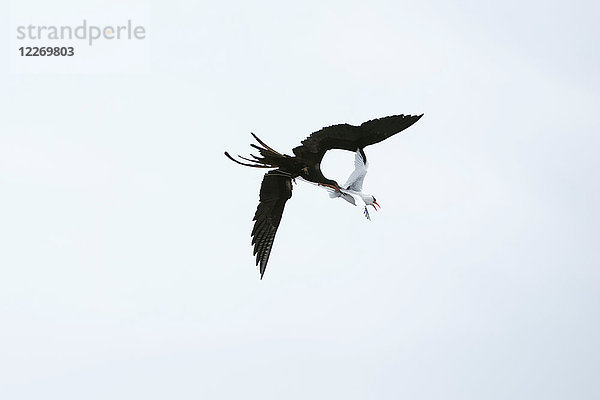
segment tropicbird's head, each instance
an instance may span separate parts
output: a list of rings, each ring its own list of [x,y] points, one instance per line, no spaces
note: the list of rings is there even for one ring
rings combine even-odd
[[[365,195],[364,194],[363,199],[366,205],[371,205],[377,211],[378,211],[377,207],[381,208],[381,207],[377,202],[374,196],[372,195]]]

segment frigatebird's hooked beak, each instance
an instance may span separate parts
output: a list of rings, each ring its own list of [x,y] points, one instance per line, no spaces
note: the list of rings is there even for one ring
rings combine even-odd
[[[376,206],[378,206],[380,209],[381,207],[375,200],[372,205],[377,212],[378,210]]]

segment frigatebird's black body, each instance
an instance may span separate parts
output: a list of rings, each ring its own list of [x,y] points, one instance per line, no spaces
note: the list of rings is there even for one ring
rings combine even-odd
[[[371,120],[357,126],[342,124],[326,127],[312,134],[293,149],[294,157],[279,153],[268,146],[253,134],[255,138],[261,146],[250,144],[261,153],[251,159],[239,156],[244,162],[238,161],[225,152],[226,156],[236,163],[251,167],[274,169],[265,174],[260,191],[260,201],[254,217],[255,224],[252,233],[252,242],[256,259],[256,264],[260,266],[261,279],[264,274],[276,232],[281,220],[285,204],[292,194],[292,179],[299,178],[340,191],[339,183],[325,177],[320,170],[320,164],[327,150],[336,149],[353,151],[361,150],[365,147],[382,141],[411,126],[423,116],[397,115]]]

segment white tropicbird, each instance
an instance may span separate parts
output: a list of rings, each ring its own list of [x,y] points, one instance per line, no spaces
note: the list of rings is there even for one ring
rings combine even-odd
[[[369,204],[377,211],[377,206],[381,207],[377,202],[374,196],[370,194],[366,194],[362,192],[362,185],[368,169],[368,163],[364,152],[360,147],[355,153],[355,160],[354,162],[355,168],[344,185],[337,191],[331,190],[329,196],[333,198],[341,197],[348,202],[355,206],[364,207],[364,214],[369,221],[370,217],[367,207]]]

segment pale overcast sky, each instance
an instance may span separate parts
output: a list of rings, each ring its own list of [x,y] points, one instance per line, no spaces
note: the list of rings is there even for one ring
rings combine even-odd
[[[4,399],[334,399],[598,399],[600,395],[600,160],[599,3],[590,1],[448,1],[163,2],[18,0],[4,6],[0,157],[0,398]],[[252,131],[279,151],[289,153],[304,137],[323,126],[345,122],[357,124],[373,118],[402,113],[426,115],[412,128],[367,150],[370,166],[364,189],[375,195],[383,209],[367,221],[359,210],[311,185],[298,183],[286,208],[264,279],[260,281],[249,243],[262,172],[233,164],[222,155],[224,150],[247,155]],[[79,23],[85,19],[98,25],[132,21],[146,26],[147,38],[136,42],[75,43],[79,58],[40,59],[18,57],[15,25]],[[324,171],[342,182],[353,169],[351,152],[326,157]]]

